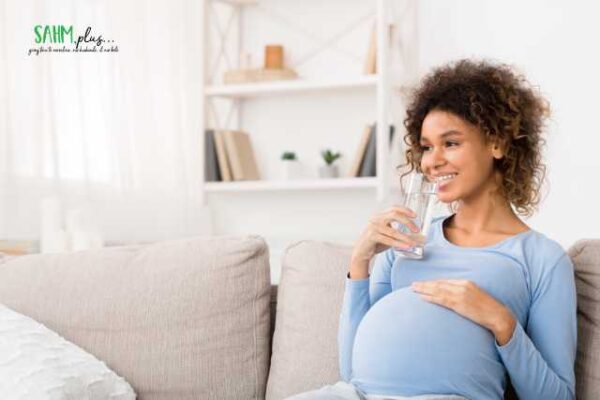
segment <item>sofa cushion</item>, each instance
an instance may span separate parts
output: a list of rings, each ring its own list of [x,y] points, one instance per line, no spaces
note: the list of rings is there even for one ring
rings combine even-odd
[[[600,240],[580,240],[571,247],[568,252],[574,263],[577,292],[578,324],[578,338],[577,355],[575,364],[577,397],[583,399],[600,399]]]
[[[241,399],[260,398],[264,396],[269,359],[269,317],[270,277],[268,261],[268,249],[264,240],[258,236],[236,237],[221,236],[184,239],[147,245],[93,250],[68,254],[33,255],[12,258],[0,265],[0,303],[35,319],[105,362],[107,366],[126,379],[132,385],[140,400],[179,399]]]
[[[324,385],[333,383],[340,379],[338,362],[337,331],[344,290],[344,278],[348,268],[352,247],[318,241],[300,241],[292,244],[286,248],[282,263],[281,276],[277,291],[276,322],[273,340],[271,363],[266,396],[266,400],[280,400],[294,394],[318,388]]]

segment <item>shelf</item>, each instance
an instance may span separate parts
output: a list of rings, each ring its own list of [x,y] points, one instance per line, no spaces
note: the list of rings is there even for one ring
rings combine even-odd
[[[377,184],[376,177],[366,177],[362,178],[329,178],[297,180],[275,180],[253,181],[217,182],[207,182],[205,185],[205,191],[211,193],[249,191],[275,191],[298,190],[314,190],[371,188],[375,188]]]
[[[210,86],[205,89],[205,96],[240,98],[244,97],[267,96],[292,93],[355,89],[364,88],[375,88],[378,79],[377,75],[366,75],[355,78],[343,80],[320,81],[316,80],[304,80],[300,79],[294,80],[253,83]]]
[[[240,6],[247,5],[254,5],[258,4],[259,0],[214,0],[214,1],[227,4]]]

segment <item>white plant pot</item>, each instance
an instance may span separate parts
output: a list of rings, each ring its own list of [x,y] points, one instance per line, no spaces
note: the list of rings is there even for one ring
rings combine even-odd
[[[337,165],[324,165],[319,167],[319,177],[324,178],[335,178],[339,176],[338,168]]]
[[[282,162],[283,180],[291,180],[300,179],[302,174],[301,163],[297,160],[283,160]]]

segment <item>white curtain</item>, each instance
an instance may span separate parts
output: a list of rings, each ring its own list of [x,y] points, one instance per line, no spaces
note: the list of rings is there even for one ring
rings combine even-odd
[[[172,1],[164,0],[135,1],[131,0],[3,0],[0,7],[0,239],[36,239],[40,237],[43,204],[58,205],[63,225],[80,210],[87,225],[98,226],[105,243],[151,241],[212,232],[207,211],[203,209],[200,188],[200,154],[202,97],[200,92],[202,75],[202,2],[191,0]],[[102,35],[120,50],[115,53],[64,53],[29,55],[27,50],[41,46],[34,41],[34,25],[73,25],[76,37],[90,25],[92,36]]]

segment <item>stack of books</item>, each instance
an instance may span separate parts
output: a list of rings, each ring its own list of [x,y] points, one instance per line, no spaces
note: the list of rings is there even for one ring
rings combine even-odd
[[[217,130],[210,129],[205,132],[205,181],[210,182],[228,181],[261,180],[249,135],[243,131]]]
[[[348,177],[376,177],[376,149],[377,145],[376,140],[376,124],[366,125],[363,131],[361,138],[348,174]],[[389,142],[392,143],[395,129],[393,125],[390,125]]]

